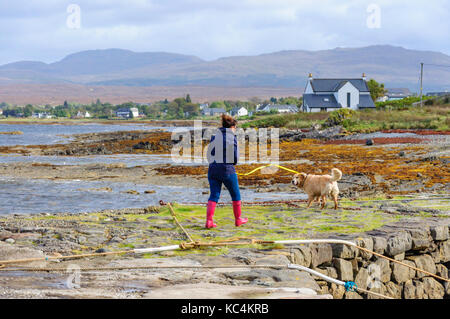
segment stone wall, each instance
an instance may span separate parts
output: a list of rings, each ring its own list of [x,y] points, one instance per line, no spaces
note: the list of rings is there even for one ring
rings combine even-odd
[[[340,244],[313,244],[311,245],[301,245],[290,249],[290,256],[291,262],[314,269],[328,276],[344,281],[354,281],[358,287],[396,298],[413,299],[450,299],[450,284],[406,267],[352,247]],[[436,223],[434,225],[422,224],[381,231],[371,232],[355,237],[348,237],[344,238],[354,240],[360,246],[448,279],[450,263],[450,245],[449,226]],[[355,292],[346,292],[344,287],[331,284],[316,277],[316,281],[320,286],[323,293],[329,293],[336,299],[344,299],[378,298],[371,295],[360,294]]]

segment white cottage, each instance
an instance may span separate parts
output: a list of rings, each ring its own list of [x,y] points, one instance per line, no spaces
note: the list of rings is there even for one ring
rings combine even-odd
[[[230,112],[231,115],[234,116],[244,116],[248,115],[248,110],[244,107],[234,107]]]
[[[303,101],[302,108],[304,112],[308,112],[331,111],[342,108],[349,108],[354,110],[366,108],[376,108],[370,94],[365,75],[363,74],[362,78],[344,79],[314,79],[310,73],[303,97]]]

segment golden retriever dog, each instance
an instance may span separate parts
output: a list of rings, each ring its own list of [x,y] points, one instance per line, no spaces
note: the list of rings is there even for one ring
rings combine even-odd
[[[338,169],[334,167],[331,171],[331,175],[315,175],[303,173],[295,174],[292,180],[292,184],[298,187],[303,189],[308,196],[307,208],[309,208],[313,200],[317,200],[320,198],[322,199],[322,203],[321,208],[324,209],[326,202],[326,197],[329,196],[333,199],[335,206],[334,208],[337,209],[338,205],[338,198],[339,190],[338,186],[337,181],[341,179],[343,173]]]

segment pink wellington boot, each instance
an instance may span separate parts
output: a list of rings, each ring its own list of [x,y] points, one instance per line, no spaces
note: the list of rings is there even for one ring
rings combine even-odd
[[[212,201],[208,201],[207,208],[206,224],[205,227],[208,228],[213,228],[218,226],[213,222],[214,211],[215,213],[216,202]]]
[[[249,218],[241,218],[241,201],[233,201],[233,210],[235,218],[235,226],[237,227],[246,223],[247,223],[248,219]]]

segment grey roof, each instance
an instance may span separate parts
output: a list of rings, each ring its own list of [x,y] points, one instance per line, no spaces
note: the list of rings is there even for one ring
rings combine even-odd
[[[341,88],[346,82],[350,82],[354,86],[361,92],[369,92],[369,90],[365,80],[361,79],[313,79],[309,81],[311,81],[311,85],[314,92],[335,92]]]
[[[361,108],[375,108],[375,105],[370,95],[371,94],[360,94],[358,107]]]
[[[332,94],[323,94],[319,95],[315,94],[304,94],[303,97],[303,101],[304,105],[310,108],[339,108],[342,106],[341,105],[337,103],[335,96]]]
[[[407,88],[388,88],[387,91],[388,95],[412,95],[411,91]]]

